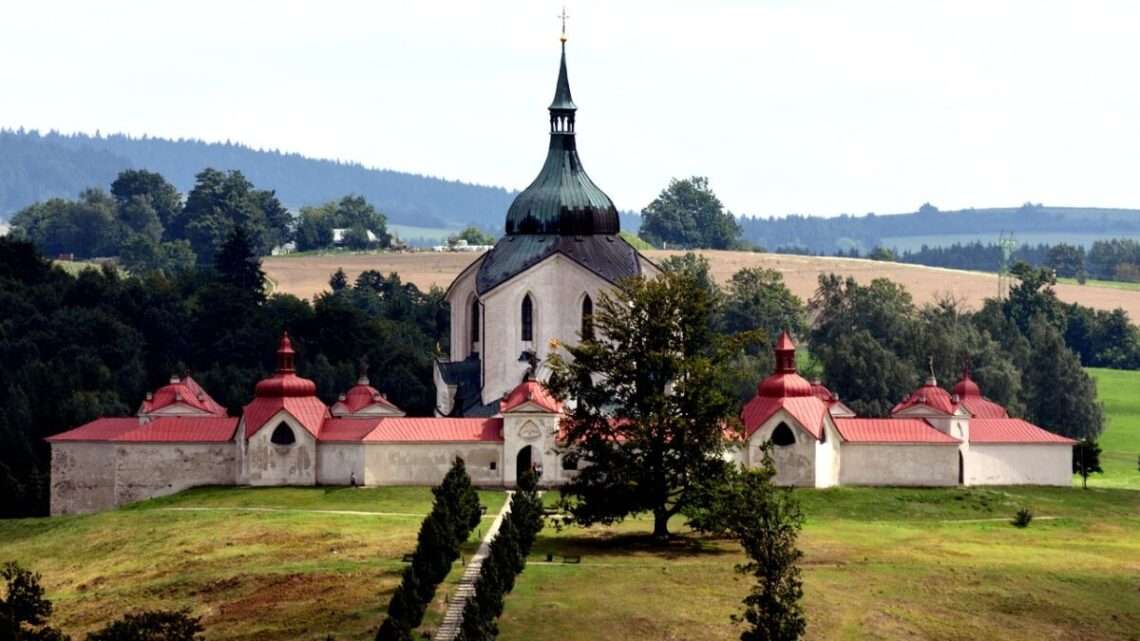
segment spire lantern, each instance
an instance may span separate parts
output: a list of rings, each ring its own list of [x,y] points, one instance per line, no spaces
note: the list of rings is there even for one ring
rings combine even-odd
[[[286,330],[282,336],[277,353],[277,369],[278,373],[291,373],[295,371],[294,362],[295,352],[292,347],[291,341]]]
[[[796,374],[795,351],[795,345],[788,331],[784,330],[778,340],[774,349],[776,360],[776,373],[792,374]]]

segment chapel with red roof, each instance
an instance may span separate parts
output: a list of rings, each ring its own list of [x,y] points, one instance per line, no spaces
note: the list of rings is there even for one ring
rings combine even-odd
[[[742,408],[741,420],[744,430],[744,442],[732,451],[736,461],[749,467],[759,464],[764,444],[771,442],[778,484],[811,487],[846,485],[935,486],[964,485],[1070,485],[1073,441],[1009,415],[1004,407],[986,398],[967,370],[948,393],[931,374],[924,384],[898,403],[887,418],[860,418],[820,382],[809,382],[796,372],[794,341],[785,331],[775,345],[776,371],[759,383],[756,395]]]
[[[547,159],[535,180],[515,198],[506,215],[505,236],[458,275],[445,293],[451,312],[450,355],[435,363],[436,417],[409,417],[369,382],[366,372],[330,406],[318,397],[315,383],[296,373],[294,344],[286,333],[279,342],[276,371],[256,385],[253,397],[238,416],[230,416],[191,376],[177,376],[145,398],[135,416],[102,418],[49,438],[52,451],[51,509],[54,514],[95,511],[200,485],[377,485],[438,483],[456,457],[462,457],[476,485],[512,486],[522,470],[537,469],[544,485],[559,485],[577,472],[564,462],[558,440],[563,408],[543,386],[543,363],[551,352],[592,332],[593,302],[622,278],[657,275],[658,268],[620,237],[620,218],[612,201],[586,174],[576,146],[576,106],[570,93],[564,38],[556,88],[550,109]],[[841,484],[937,485],[1018,483],[1068,485],[1071,441],[1009,416],[1004,408],[986,399],[967,372],[950,394],[932,379],[898,404],[889,418],[859,418],[820,381],[810,382],[797,373],[793,339],[785,332],[775,345],[776,367],[743,409],[744,439],[731,455],[744,466],[757,465],[763,443],[773,442],[779,483],[819,487]]]
[[[256,384],[253,399],[233,418],[190,376],[177,377],[145,398],[135,416],[99,419],[47,439],[52,447],[52,514],[92,512],[201,485],[435,485],[441,480],[457,456],[464,459],[474,483],[485,486],[512,486],[521,470],[536,469],[547,486],[560,483],[574,471],[564,469],[555,448],[563,406],[537,380],[527,375],[497,402],[492,417],[409,417],[372,385],[365,373],[330,406],[318,397],[315,383],[296,373],[294,344],[286,332],[278,346],[276,371]]]

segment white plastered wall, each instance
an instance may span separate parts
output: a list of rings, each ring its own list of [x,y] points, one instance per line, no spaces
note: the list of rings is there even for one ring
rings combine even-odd
[[[945,444],[941,445],[923,444],[860,443],[844,442],[841,446],[841,458],[838,482],[842,485],[942,486],[958,485],[958,444]]]
[[[966,485],[1039,485],[1070,486],[1072,482],[1072,446],[1065,444],[994,444],[972,443],[965,455],[964,481]]]
[[[289,412],[282,410],[275,414],[251,437],[246,440],[242,468],[244,481],[251,485],[315,485],[317,481],[317,464],[316,439]],[[278,445],[271,442],[272,433],[282,421],[292,429],[295,441],[290,445]],[[245,434],[244,425],[241,435]]]
[[[502,444],[495,442],[413,443],[402,442],[386,443],[370,443],[364,443],[364,483],[370,486],[389,485],[436,485],[440,483],[457,457],[463,458],[468,473],[474,484],[482,486],[497,486],[502,484]]]
[[[590,295],[596,306],[600,292],[612,288],[607,281],[561,254],[555,254],[483,295],[483,332],[481,338],[484,380],[482,399],[484,404],[499,399],[520,383],[530,363],[518,360],[524,350],[534,350],[540,363],[547,357],[551,338],[570,345],[578,343],[581,326],[581,304],[584,294]],[[523,342],[521,332],[521,311],[523,299],[529,293],[533,304],[533,340]],[[544,376],[543,368],[539,369],[539,377]]]
[[[531,463],[541,465],[540,485],[548,486],[561,484],[565,479],[561,464],[561,458],[557,451],[558,415],[544,411],[527,411],[538,410],[537,406],[525,405],[516,410],[503,415],[504,424],[503,429],[504,440],[503,453],[503,483],[508,487],[515,487],[518,471],[518,456],[523,447],[531,447]]]
[[[221,443],[120,443],[115,446],[116,490],[115,505],[121,505],[140,500],[173,494],[188,488],[203,485],[233,485],[237,478],[238,468],[236,444],[232,441]]]
[[[83,442],[63,442],[51,443],[51,476],[50,511],[52,515],[87,513],[108,509],[115,505],[115,471],[113,443]]]
[[[362,443],[356,442],[341,443],[337,442],[318,442],[316,447],[317,455],[317,483],[323,485],[350,485],[354,480],[357,485],[365,484],[364,459],[364,447]]]
[[[762,460],[761,446],[769,440],[773,431],[782,422],[787,423],[795,436],[795,443],[787,446],[773,446],[772,453],[776,471],[774,481],[777,485],[807,487],[816,486],[816,470],[817,441],[797,420],[784,410],[780,410],[762,424],[749,438],[745,461],[751,467],[758,467]]]
[[[835,486],[839,481],[840,455],[839,446],[840,438],[837,430],[830,416],[825,416],[822,433],[824,438],[816,442],[815,469],[815,487],[821,488]]]

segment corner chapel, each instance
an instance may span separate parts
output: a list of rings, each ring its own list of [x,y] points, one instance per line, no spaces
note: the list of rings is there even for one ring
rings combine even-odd
[[[588,330],[596,297],[624,278],[658,274],[657,268],[619,236],[619,216],[611,200],[585,173],[576,146],[576,106],[570,94],[564,38],[554,99],[549,107],[550,134],[547,157],[536,179],[517,196],[507,212],[504,237],[457,276],[445,294],[451,308],[451,354],[435,364],[436,410],[433,417],[408,417],[367,379],[366,372],[330,406],[317,397],[315,384],[296,373],[291,339],[283,335],[277,352],[277,371],[256,385],[253,400],[234,418],[190,377],[177,377],[145,398],[135,416],[101,418],[52,437],[51,510],[53,514],[96,511],[201,485],[430,485],[438,483],[456,457],[462,457],[476,485],[512,486],[523,469],[537,469],[544,485],[557,485],[575,476],[574,465],[563,465],[558,440],[564,408],[544,387],[542,363],[550,353],[552,339],[571,344]],[[756,396],[742,409],[743,436],[729,449],[728,457],[744,466],[757,465],[763,443],[773,442],[780,484],[820,487],[838,485],[1070,484],[1071,441],[1014,418],[985,398],[966,372],[951,396],[932,379],[901,402],[889,418],[859,419],[820,383],[810,383],[796,373],[793,340],[785,333],[776,344],[776,371],[758,384]]]

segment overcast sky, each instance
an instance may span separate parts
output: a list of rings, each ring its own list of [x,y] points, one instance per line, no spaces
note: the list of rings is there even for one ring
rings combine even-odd
[[[641,2],[577,1],[569,4],[568,68],[578,112],[579,147],[586,169],[621,209],[641,209],[675,176],[705,175],[731,211],[759,215],[902,212],[929,201],[942,208],[1018,205],[1028,200],[1049,204],[1140,207],[1140,2],[1030,1]],[[546,112],[557,73],[559,1],[535,0],[508,2],[254,2],[245,0],[164,2],[11,2],[0,4],[0,126],[224,140],[517,189],[528,185],[545,157]]]

